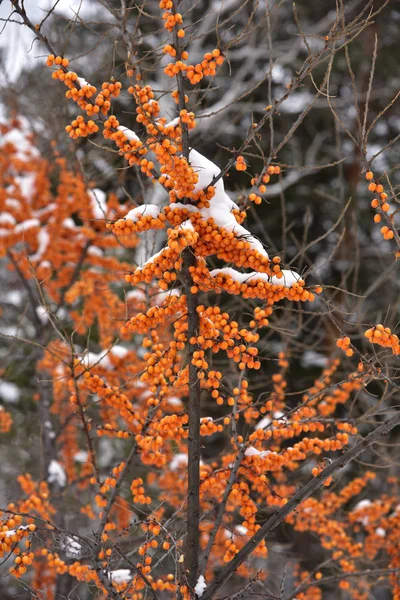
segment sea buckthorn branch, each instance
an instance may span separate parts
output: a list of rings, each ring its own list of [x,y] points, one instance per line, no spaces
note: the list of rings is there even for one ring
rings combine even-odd
[[[78,386],[77,378],[74,376],[74,386],[76,402],[78,408],[83,430],[85,434],[90,456],[97,483],[100,484],[100,480],[99,469],[97,463],[95,451],[93,445],[93,441],[91,436],[89,427],[88,422],[86,418],[84,408],[81,401],[80,394],[80,390]],[[73,364],[70,369],[73,373]]]
[[[135,439],[128,456],[124,463],[122,470],[120,472],[116,485],[113,487],[102,515],[100,523],[96,534],[98,539],[103,535],[104,529],[108,521],[110,513],[120,488],[128,473],[134,458],[138,451],[138,444]],[[153,415],[156,409],[149,410],[148,423],[142,428],[142,435],[144,435],[150,424]]]
[[[362,571],[358,571],[350,573],[342,573],[339,575],[319,577],[311,581],[307,581],[297,586],[290,595],[285,598],[285,600],[294,600],[301,594],[306,591],[312,586],[319,586],[332,583],[336,583],[340,580],[346,580],[354,578],[366,578],[373,577],[375,582],[377,577],[386,576],[390,574],[395,574],[400,572],[400,568],[383,568],[381,569],[367,569]]]
[[[243,547],[230,562],[216,577],[214,581],[209,585],[203,596],[204,600],[210,600],[220,588],[248,556],[253,552],[256,545],[266,538],[269,534],[273,532],[280,523],[299,505],[317,491],[322,488],[326,479],[333,476],[340,470],[350,462],[359,456],[376,442],[390,433],[394,428],[400,424],[400,413],[395,416],[387,420],[360,441],[352,448],[346,451],[328,466],[316,477],[310,481],[293,495],[288,502],[273,515],[254,535]]]
[[[381,234],[385,240],[390,240],[395,239],[398,247],[400,250],[400,235],[395,223],[395,212],[389,213],[390,207],[388,195],[384,190],[384,188],[374,176],[372,171],[368,170],[365,175],[366,179],[369,183],[368,186],[368,190],[376,196],[371,202],[371,206],[376,212],[374,219],[375,224],[381,223],[383,217],[388,225],[381,226]]]
[[[229,479],[219,506],[217,515],[213,525],[213,528],[210,534],[206,547],[201,556],[199,568],[200,568],[200,572],[204,577],[209,557],[214,544],[215,539],[225,514],[226,506],[234,484],[236,480],[238,472],[245,454],[245,447],[243,444],[240,448],[233,467],[230,473]]]
[[[146,588],[153,600],[158,600],[158,597],[154,589],[152,584],[140,568],[137,567],[129,558],[125,552],[117,545],[115,545],[115,549],[119,555],[123,558],[138,576],[142,579],[145,584]],[[128,591],[130,586],[124,590],[124,595]]]

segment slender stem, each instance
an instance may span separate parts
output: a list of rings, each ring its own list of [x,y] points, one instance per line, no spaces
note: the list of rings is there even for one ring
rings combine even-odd
[[[193,362],[193,354],[197,348],[197,344],[192,344],[190,340],[199,334],[199,316],[197,312],[198,300],[198,294],[190,292],[193,284],[189,268],[196,265],[196,257],[190,247],[183,252],[183,270],[182,275],[187,299],[188,319],[188,357],[187,355],[189,374],[188,413],[189,421],[188,450],[188,488],[187,511],[187,530],[185,554],[185,566],[189,591],[191,598],[195,598],[194,588],[197,582],[199,567],[199,533],[200,511],[200,382],[197,375],[197,369]],[[180,71],[176,76],[178,92],[178,104],[180,112],[187,109],[183,76]],[[181,121],[182,139],[182,155],[189,161],[189,138],[187,124]],[[180,39],[174,27],[173,38],[177,61],[181,59],[182,49]],[[176,13],[176,2],[171,12]]]
[[[197,347],[189,342],[191,338],[198,335],[199,327],[199,322],[197,310],[198,302],[197,294],[193,294],[189,291],[192,284],[189,268],[195,264],[195,258],[190,249],[185,249],[184,254],[184,270],[188,309],[188,346],[189,380],[189,405],[188,409],[189,423],[188,450],[188,489],[187,512],[187,536],[185,556],[185,564],[189,587],[193,590],[197,582],[199,561],[199,531],[200,509],[200,472],[199,468],[200,458],[200,381],[198,377],[197,368],[192,364],[193,354]]]
[[[200,568],[204,576],[209,556],[224,515],[225,513],[226,505],[234,483],[235,483],[238,471],[240,467],[245,451],[243,446],[239,451],[239,453],[236,459],[230,475],[229,480],[225,489],[221,503],[220,503],[216,519],[214,523],[214,527],[210,534],[207,545],[202,556]]]
[[[120,556],[126,561],[131,568],[142,580],[146,586],[149,593],[153,600],[157,600],[158,596],[153,588],[152,584],[142,571],[142,570],[135,565],[124,552],[116,544],[115,549]],[[129,591],[129,586],[124,592],[124,594]]]

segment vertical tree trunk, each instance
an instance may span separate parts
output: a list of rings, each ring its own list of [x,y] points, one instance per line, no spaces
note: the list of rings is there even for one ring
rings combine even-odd
[[[185,291],[187,299],[188,323],[187,341],[188,347],[189,390],[188,399],[189,433],[188,442],[188,473],[187,526],[187,532],[185,552],[185,565],[187,580],[191,597],[195,597],[194,588],[197,582],[199,566],[199,531],[200,509],[200,475],[199,471],[200,457],[200,381],[197,376],[197,367],[192,363],[193,355],[197,345],[191,343],[191,339],[199,334],[199,317],[197,312],[198,300],[198,293],[193,294],[191,288],[193,284],[189,268],[196,265],[196,258],[190,246],[183,253],[183,276]],[[184,86],[184,81],[181,71],[176,77],[178,92],[178,104],[180,112],[187,109]],[[182,134],[182,154],[189,162],[189,139],[187,123],[181,122]],[[175,59],[180,60],[182,51],[180,39],[177,34],[176,28],[174,28],[173,39],[177,55]],[[175,2],[172,13],[177,13]]]
[[[197,311],[198,297],[190,291],[192,281],[189,268],[195,264],[195,257],[189,247],[184,252],[184,273],[187,298],[188,318],[188,357],[189,379],[189,404],[188,408],[189,422],[188,453],[188,489],[187,512],[187,540],[185,554],[185,564],[188,583],[191,590],[195,587],[198,575],[199,559],[199,530],[200,508],[200,475],[199,471],[200,455],[200,381],[197,375],[197,368],[192,362],[193,356],[196,346],[189,342],[191,338],[198,335],[199,325],[199,319]]]

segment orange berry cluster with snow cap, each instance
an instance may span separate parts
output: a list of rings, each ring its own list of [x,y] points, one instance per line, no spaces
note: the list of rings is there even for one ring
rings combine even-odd
[[[161,213],[156,216],[150,214],[146,214],[145,210],[140,214],[140,206],[138,211],[134,209],[123,218],[113,223],[107,223],[106,228],[111,230],[116,236],[124,236],[131,235],[136,232],[140,233],[149,230],[156,230],[165,228],[166,217]]]

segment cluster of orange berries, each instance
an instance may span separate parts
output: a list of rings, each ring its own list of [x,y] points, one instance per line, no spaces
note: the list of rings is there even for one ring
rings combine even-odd
[[[193,365],[197,367],[199,369],[206,369],[208,368],[208,364],[206,360],[204,358],[205,354],[204,350],[198,350],[200,351],[195,351],[193,354],[192,361],[191,361]]]
[[[106,478],[100,488],[101,495],[102,494],[106,494],[110,489],[115,487],[117,484],[118,479],[125,466],[125,462],[121,462],[121,463],[112,469],[112,474],[111,476]]]
[[[64,58],[60,56],[55,57],[52,53],[47,58],[46,64],[49,68],[50,67],[54,65],[66,68],[68,67],[69,63],[68,59]]]
[[[240,509],[239,514],[244,517],[244,520],[241,525],[246,528],[250,535],[256,532],[261,527],[256,522],[257,506],[250,496],[250,490],[248,484],[243,482],[233,484],[231,493],[229,497],[229,502],[241,508]]]
[[[70,88],[66,93],[66,97],[73,100],[83,110],[90,116],[100,113],[100,108],[88,101],[93,97],[97,90],[94,86],[86,83],[79,88],[70,83],[78,80],[76,73],[72,72],[62,73],[57,76],[59,77],[54,77],[58,72],[53,73],[53,77],[64,81],[65,84]]]
[[[373,193],[379,194],[379,198],[374,198],[371,202],[371,206],[378,211],[374,217],[374,223],[380,223],[382,219],[382,213],[388,213],[390,209],[390,206],[387,200],[388,198],[387,194],[384,191],[383,185],[373,181],[374,175],[372,171],[368,171],[366,174],[366,179],[370,182],[368,186],[368,190]],[[381,232],[385,240],[391,240],[394,236],[394,232],[392,227],[384,226],[381,228]],[[390,222],[392,220],[391,215],[389,215]]]
[[[239,549],[232,540],[227,540],[225,543],[225,553],[223,558],[224,562],[230,562],[235,556],[239,551]]]
[[[70,125],[66,126],[65,130],[69,135],[72,139],[76,139],[80,137],[86,137],[94,133],[98,132],[99,128],[96,123],[92,120],[88,120],[87,124],[82,116],[78,116],[75,120],[72,121]]]
[[[272,307],[269,306],[264,308],[256,307],[254,308],[253,318],[248,325],[252,328],[261,327],[265,327],[269,325],[269,321],[267,317],[269,317],[272,313]]]
[[[107,115],[111,107],[111,103],[109,99],[110,96],[119,97],[122,85],[120,82],[103,82],[101,92],[95,97],[94,104],[90,103],[86,103],[85,110],[88,116],[92,116],[100,113],[100,111],[103,115]],[[73,97],[72,90],[70,90],[68,97]]]
[[[54,65],[61,67],[52,73],[52,78],[62,81],[69,89],[66,93],[66,97],[71,99],[78,104],[81,109],[86,111],[89,116],[91,116],[98,113],[100,109],[98,106],[87,102],[89,100],[96,94],[96,88],[90,84],[81,82],[75,72],[67,70],[69,62],[68,60],[59,56],[55,57],[52,54],[48,56],[46,65],[50,67]],[[77,88],[75,84],[78,80],[80,84],[80,88]],[[117,96],[119,93],[119,88],[114,87],[114,92],[118,89]],[[118,84],[102,84],[106,86]]]
[[[214,285],[209,285],[218,293],[222,290],[235,295],[239,294],[246,298],[255,298],[267,300],[268,304],[271,305],[287,297],[291,301],[313,302],[314,298],[314,293],[304,289],[304,281],[300,280],[299,282],[294,283],[291,287],[287,287],[283,284],[273,284],[261,279],[252,278],[248,283],[241,283],[232,279],[229,275],[222,273],[210,278],[214,280]]]
[[[180,60],[179,60],[174,63],[169,63],[164,69],[164,73],[170,77],[174,77],[180,73],[181,72],[185,72],[187,68],[186,64]]]
[[[31,534],[36,530],[36,525],[32,524],[25,526],[21,525],[23,520],[22,516],[18,515],[15,515],[0,522],[0,557],[13,551],[14,547],[16,550],[16,545],[24,539],[26,539],[26,548],[30,547],[30,541],[25,538],[30,538]],[[18,549],[17,554],[21,551]]]
[[[217,66],[222,64],[225,60],[219,49],[215,49],[210,53],[206,53],[202,62],[195,65],[188,65],[182,61],[188,59],[188,53],[185,51],[181,52],[181,58],[174,63],[170,63],[165,67],[164,71],[169,77],[174,77],[180,72],[185,73],[187,78],[192,85],[199,83],[203,78],[205,76],[215,76]],[[175,48],[169,44],[164,47],[164,52],[175,58],[177,54]],[[184,37],[184,30],[180,29],[178,32],[178,37]]]
[[[168,273],[172,269],[176,269],[178,272],[181,268],[182,262],[179,253],[171,248],[165,248],[149,262],[142,267],[138,268],[131,274],[125,275],[125,281],[134,285],[144,282],[149,284],[155,278],[159,279],[159,287],[164,290],[167,290],[170,282],[176,280],[176,273]]]
[[[117,236],[123,236],[130,235],[135,232],[140,233],[149,230],[157,230],[165,228],[166,217],[161,213],[156,217],[145,213],[135,216],[135,221],[127,216],[113,223],[107,223],[106,228],[110,230]]]
[[[351,342],[350,338],[348,336],[344,336],[346,337],[340,338],[336,341],[336,346],[338,347],[345,352],[346,356],[350,357],[354,354],[353,350],[349,347]]]
[[[195,245],[199,237],[197,233],[189,228],[186,228],[182,225],[175,228],[168,229],[168,246],[177,252],[181,253],[186,247]]]
[[[222,432],[224,427],[220,424],[216,424],[213,419],[209,417],[206,417],[201,419],[200,431],[200,435],[203,436],[207,436],[212,435],[217,432]]]
[[[125,328],[129,331],[142,334],[147,332],[150,329],[154,329],[160,324],[165,322],[168,317],[174,317],[186,311],[186,296],[182,295],[175,295],[171,294],[166,297],[162,306],[153,306],[145,313],[140,313],[133,317],[126,323]]]
[[[383,347],[391,348],[394,355],[400,354],[400,341],[398,336],[392,333],[390,328],[386,327],[386,328],[381,324],[376,325],[376,326],[365,331],[364,336],[372,343],[377,344]]]
[[[240,385],[240,388],[237,387],[233,388],[232,393],[234,395],[227,397],[227,404],[232,407],[236,405],[239,411],[243,409],[247,406],[251,404],[253,399],[252,395],[248,392],[248,384],[247,380],[243,379]],[[230,421],[230,417],[228,416],[223,419],[224,425],[229,425]]]
[[[246,171],[247,167],[247,165],[243,156],[238,156],[236,160],[235,167],[237,171]]]
[[[323,395],[318,404],[318,411],[320,415],[327,417],[334,413],[338,404],[345,404],[349,398],[351,393],[362,388],[364,384],[364,376],[356,372],[350,375],[349,380],[341,384],[330,393]]]
[[[168,44],[163,47],[163,53],[168,54],[172,57],[176,57],[177,53],[176,50],[173,45],[169,44]],[[182,51],[181,53],[181,57],[183,60],[187,60],[188,56],[188,55],[187,51]],[[172,93],[178,95],[178,94],[177,90],[176,92]],[[179,35],[179,31],[184,31],[179,29],[178,33]],[[184,101],[188,103],[188,99]],[[180,36],[178,35],[178,37],[182,37]]]
[[[210,204],[210,200],[214,197],[215,193],[215,186],[208,186],[206,190],[201,190],[193,195],[193,200],[195,203],[197,209],[209,208]]]
[[[102,401],[112,408],[114,408],[125,421],[130,424],[134,431],[137,427],[136,413],[134,412],[132,403],[131,403],[126,395],[121,393],[118,387],[109,387],[99,375],[86,371],[84,374],[81,384],[83,389],[87,389],[91,392],[97,394]],[[71,402],[76,404],[76,397],[73,393],[71,397]]]
[[[312,474],[315,478],[316,477],[323,471],[326,465],[325,465],[324,461],[321,461],[318,465],[312,468]],[[332,477],[328,477],[324,482],[324,486],[329,487],[329,486],[332,482],[333,478]]]
[[[13,422],[11,414],[7,411],[5,410],[3,406],[0,406],[0,433],[8,433],[10,430],[12,426]]]
[[[262,183],[259,185],[258,190],[260,194],[265,194],[267,190],[266,184],[270,182],[270,175],[279,174],[281,171],[279,166],[270,165],[267,169],[267,172],[261,177]],[[261,196],[260,196],[254,192],[251,192],[248,197],[248,200],[257,204],[261,204],[262,200]],[[255,177],[251,179],[251,185],[253,186],[258,185],[260,177]]]
[[[110,116],[104,123],[103,137],[107,139],[112,139],[120,149],[119,154],[123,156],[128,162],[130,166],[137,165],[141,163],[141,156],[147,153],[147,150],[139,139],[129,139],[125,133],[119,129],[119,123],[115,116]]]
[[[175,202],[177,198],[192,197],[192,193],[198,180],[198,176],[185,157],[177,155],[180,148],[177,137],[175,141],[178,145],[174,144],[170,140],[166,138],[161,142],[151,142],[148,147],[155,152],[158,161],[161,165],[160,171],[161,175],[158,180],[160,184],[167,188],[174,188],[170,195],[170,202]],[[180,125],[167,127],[160,123],[158,126],[160,131],[163,135],[173,138],[182,133]],[[194,120],[189,120],[193,117],[189,116],[188,128],[191,129],[195,124]]]
[[[357,391],[363,387],[366,375],[364,371],[362,363],[359,363],[358,370],[350,374],[348,380],[340,384],[330,393],[326,389],[330,385],[333,376],[340,364],[340,359],[334,359],[327,368],[323,370],[321,377],[317,379],[312,387],[302,396],[302,400],[309,407],[316,407],[318,414],[324,417],[327,417],[335,412],[337,405],[346,403],[353,391]],[[357,427],[352,427],[351,432],[354,436],[357,432]]]
[[[260,335],[254,334],[243,328],[239,330],[239,324],[235,321],[229,321],[229,315],[226,313],[222,313],[219,307],[207,307],[201,305],[196,308],[200,318],[200,335],[196,339],[204,349],[211,349],[214,354],[221,350],[225,351],[228,357],[239,363],[239,369],[243,370],[247,367],[257,369],[261,368],[261,362],[255,359],[258,353],[257,348],[245,345],[258,341]],[[204,373],[199,372],[197,376],[201,379],[205,377]],[[203,361],[203,357],[198,357]]]
[[[151,504],[151,498],[145,495],[145,490],[143,486],[143,478],[137,478],[132,481],[131,486],[131,490],[133,498],[133,502],[137,504]]]
[[[15,577],[19,577],[23,575],[26,571],[27,567],[31,565],[33,561],[34,557],[34,552],[25,552],[17,555],[14,561],[16,567],[10,569],[10,571]]]
[[[160,109],[159,103],[154,98],[154,93],[149,85],[143,86],[137,84],[128,88],[128,92],[133,95],[137,105],[136,112],[137,114],[136,121],[146,126],[149,134],[157,135],[158,131],[151,121],[155,119],[159,115]]]
[[[195,118],[195,116],[193,112],[189,112],[185,109],[182,109],[179,114],[180,114],[180,121],[187,124],[189,130],[193,129],[196,125]]]
[[[173,14],[169,12],[165,12],[162,16],[163,20],[165,21],[164,28],[171,32],[172,32],[175,26],[181,25],[183,21],[181,13],[177,13]]]
[[[130,436],[129,432],[121,430],[115,428],[109,423],[105,423],[104,426],[99,426],[96,431],[97,436],[100,437],[106,436],[109,437],[114,437],[120,439],[128,439]]]
[[[215,48],[213,51],[205,54],[202,62],[195,65],[191,65],[187,66],[186,71],[186,76],[191,84],[194,85],[198,83],[202,80],[204,76],[216,76],[216,67],[222,65],[225,59],[220,50]]]
[[[215,224],[213,217],[205,219],[201,213],[194,212],[190,214],[190,219],[196,232],[199,234],[199,240],[195,247],[196,255],[200,257],[215,255],[222,260],[233,263],[237,266],[249,268],[262,273],[271,273],[269,258],[258,250],[251,247],[251,244],[244,238],[237,237],[234,232],[220,227]]]
[[[188,431],[186,427],[188,423],[188,415],[186,414],[181,415],[173,414],[171,415],[166,415],[156,423],[154,423],[149,431],[154,437],[158,435],[165,439],[171,439],[177,442],[183,439],[186,439],[188,435]]]
[[[223,398],[220,396],[218,390],[220,387],[223,376],[221,372],[216,370],[208,370],[205,377],[201,379],[201,385],[202,389],[212,389],[211,393],[211,397],[216,400],[217,404],[222,405],[224,402]],[[191,338],[191,344],[197,344],[203,347],[203,345],[207,343],[203,335]]]

